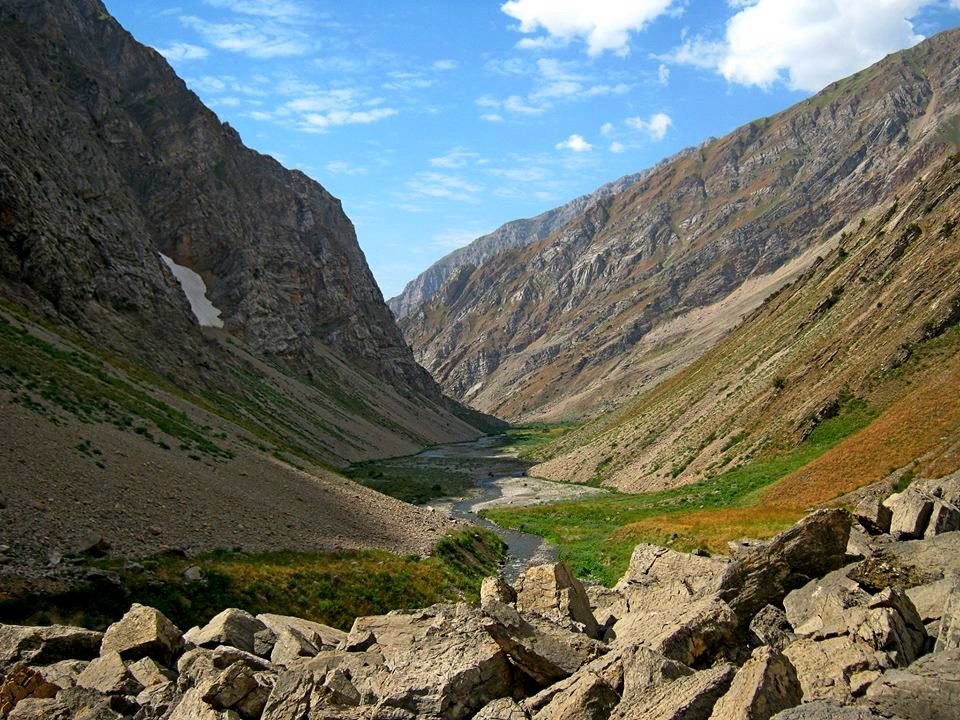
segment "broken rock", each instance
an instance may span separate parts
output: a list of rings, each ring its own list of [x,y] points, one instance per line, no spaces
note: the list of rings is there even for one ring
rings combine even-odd
[[[802,699],[802,690],[795,669],[786,656],[768,646],[757,649],[736,675],[729,690],[714,707],[710,720],[768,720],[778,712],[799,705]]]
[[[516,605],[518,610],[536,612],[561,622],[572,621],[581,625],[590,637],[598,637],[598,625],[590,607],[590,603],[583,585],[574,577],[563,563],[556,563],[532,567],[525,571],[517,580],[517,596]]]
[[[167,666],[171,665],[182,646],[182,633],[166,616],[156,609],[135,603],[131,608],[120,620],[109,627],[104,635],[101,647],[101,653],[118,652],[123,659],[136,660],[146,657],[150,657]]]
[[[252,654],[256,650],[255,635],[267,627],[263,622],[245,611],[235,608],[231,608],[223,611],[210,620],[208,624],[201,629],[192,629],[184,636],[185,640],[196,646],[210,648],[224,645],[234,647]]]

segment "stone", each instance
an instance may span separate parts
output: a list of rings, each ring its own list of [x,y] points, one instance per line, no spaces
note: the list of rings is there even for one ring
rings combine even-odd
[[[882,499],[875,497],[865,497],[857,506],[854,512],[855,517],[867,531],[873,534],[882,534],[890,532],[892,516],[892,511],[883,503]]]
[[[778,650],[782,650],[797,638],[784,610],[772,605],[767,605],[759,611],[751,621],[748,630],[748,640],[752,647],[757,647],[766,645]]]
[[[907,668],[887,671],[867,690],[866,703],[874,712],[885,717],[896,717],[902,720],[957,720],[960,716],[960,649],[952,649],[923,657]]]
[[[321,650],[298,630],[292,627],[282,628],[271,650],[270,658],[271,662],[277,665],[286,666],[301,658],[315,657]]]
[[[935,652],[940,653],[960,649],[960,573],[950,579],[951,586],[947,596],[941,616],[935,646]]]
[[[503,577],[499,575],[485,578],[482,582],[480,593],[480,603],[483,608],[489,601],[495,601],[510,605],[516,605],[518,596],[516,591],[512,586],[507,583]]]
[[[346,639],[347,635],[344,631],[319,623],[295,617],[266,613],[255,616],[257,620],[261,621],[265,626],[279,636],[282,630],[286,628],[291,628],[295,629],[320,650],[327,650],[336,648]]]
[[[866,708],[843,706],[831,701],[813,701],[779,713],[772,720],[885,720]]]
[[[767,604],[779,605],[790,591],[803,586],[812,579],[821,577],[843,566],[851,527],[850,517],[845,511],[831,509],[818,511],[806,517],[762,547],[746,552],[729,566],[721,582],[721,595],[740,620],[741,625],[745,630],[754,616]]]
[[[59,686],[47,681],[41,673],[22,664],[18,664],[4,677],[0,681],[0,718],[6,718],[11,711],[21,702],[28,699],[46,700],[55,697],[61,689]]]
[[[86,661],[68,660],[64,660],[59,662],[44,666],[33,666],[33,669],[41,673],[47,681],[64,689],[76,686],[77,680],[89,663]]]
[[[136,695],[145,687],[129,673],[126,666],[118,652],[107,652],[94,660],[86,667],[77,680],[77,686],[95,691],[105,695]]]
[[[266,658],[270,657],[277,642],[277,635],[269,628],[264,629],[254,634],[254,654]]]
[[[904,590],[890,587],[885,589],[871,598],[867,605],[868,610],[866,620],[856,631],[857,636],[865,640],[874,648],[890,653],[898,666],[907,665],[924,653],[927,637],[923,620]]]
[[[847,567],[832,572],[821,578],[812,580],[800,588],[789,593],[784,599],[783,603],[788,621],[798,637],[820,639],[850,632],[850,608],[865,607],[872,596],[849,576],[852,566]]]
[[[886,506],[892,510],[890,533],[898,540],[906,540],[922,538],[927,527],[933,508],[934,498],[916,489],[911,486],[901,493],[890,496],[885,502]]]
[[[215,709],[222,710],[232,708],[259,686],[252,670],[240,662],[231,665],[224,669],[214,681],[205,688],[200,688],[203,701],[210,705]]]
[[[203,701],[201,693],[195,689],[190,689],[183,694],[165,720],[240,720],[240,714],[233,710],[216,710]]]
[[[192,583],[201,582],[205,580],[205,572],[198,566],[189,566],[183,571],[182,575],[185,580]]]
[[[939,621],[942,616],[954,581],[950,578],[943,578],[936,581],[916,586],[905,590],[908,596],[925,623],[929,623],[933,621]]]
[[[146,718],[154,717],[159,718],[164,716],[180,699],[180,695],[177,690],[174,682],[154,685],[147,687],[136,696],[136,703],[144,709]]]
[[[656,583],[660,584],[679,583],[687,587],[692,596],[699,597],[716,592],[720,589],[723,577],[731,562],[725,557],[705,557],[690,553],[683,553],[659,546],[641,543],[634,548],[627,571],[615,587],[621,591],[631,584],[645,584]]]
[[[850,679],[859,673],[884,670],[892,667],[893,663],[886,653],[880,652],[858,638],[845,635],[821,640],[800,639],[790,645],[783,651],[795,668],[802,688],[804,701],[829,700],[845,704],[853,703],[855,698]]]
[[[924,538],[929,538],[949,532],[954,532],[960,530],[960,510],[954,505],[938,498],[933,500],[933,505],[928,523],[924,533]]]
[[[620,591],[600,585],[589,585],[586,589],[592,612],[604,634],[615,622],[630,610],[625,596]]]
[[[149,688],[158,685],[162,685],[176,680],[177,676],[173,671],[160,665],[153,658],[145,657],[128,665],[127,669],[131,676],[145,688]]]
[[[710,720],[768,720],[778,712],[799,705],[803,697],[801,687],[795,669],[787,657],[777,650],[766,646],[757,649],[736,674],[729,690],[714,707]]]
[[[234,608],[230,608],[223,611],[210,620],[207,625],[200,629],[191,629],[183,638],[195,646],[210,648],[222,645],[234,647],[252,654],[255,650],[255,635],[267,627],[264,623],[246,611]]]
[[[846,561],[850,562],[863,559],[872,556],[876,551],[878,545],[874,538],[864,532],[857,526],[852,526],[846,550]]]
[[[536,720],[607,720],[612,710],[617,706],[621,699],[620,695],[601,677],[589,671],[578,674],[572,683],[562,691],[554,695],[550,702],[533,716]]]
[[[324,708],[375,704],[379,696],[380,677],[384,662],[383,656],[378,653],[339,651],[328,651],[315,658],[303,661],[279,673],[263,712],[262,720],[287,720],[292,717],[315,716]]]
[[[521,705],[512,699],[508,698],[500,698],[489,703],[485,706],[475,715],[473,720],[529,720],[530,717]]]
[[[153,608],[135,603],[128,612],[117,622],[108,627],[101,644],[101,653],[117,652],[126,660],[137,660],[149,656],[163,665],[171,666],[182,646],[182,632],[161,612]]]
[[[73,712],[56,699],[42,699],[28,698],[21,701],[7,716],[0,713],[0,717],[5,717],[9,720],[73,720]]]
[[[735,674],[734,666],[725,664],[707,670],[703,670],[654,688],[630,701],[625,700],[618,705],[610,716],[611,720],[708,720],[717,701],[728,691]]]
[[[542,685],[548,685],[571,675],[584,665],[607,652],[607,647],[583,634],[571,631],[551,618],[532,612],[518,613],[508,606],[498,606],[495,602],[488,605],[488,617],[482,626],[497,644],[521,670]]]
[[[668,684],[676,680],[693,674],[693,670],[684,664],[670,659],[643,645],[629,645],[616,651],[620,658],[622,670],[622,690],[608,678],[611,685],[621,691],[622,697],[625,702],[636,700],[651,689]]]
[[[92,533],[83,537],[77,545],[76,554],[81,555],[98,558],[105,557],[109,552],[111,548],[111,544],[99,534]]]
[[[31,665],[44,665],[65,660],[91,660],[99,654],[103,634],[85,629],[57,625],[46,627],[25,627],[9,625],[0,625],[0,673],[7,673],[18,661]]]
[[[517,609],[523,611],[533,611],[562,622],[572,621],[583,626],[585,632],[591,637],[597,638],[599,627],[590,608],[590,603],[583,585],[574,577],[563,563],[555,563],[528,568],[516,581]]]

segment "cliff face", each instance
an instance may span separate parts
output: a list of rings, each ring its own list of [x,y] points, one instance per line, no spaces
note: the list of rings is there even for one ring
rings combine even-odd
[[[245,147],[237,133],[201,104],[158,53],[137,43],[109,14],[99,0],[4,0],[0,5],[0,236],[0,286],[12,300],[180,383],[237,390],[235,360],[224,353],[224,338],[300,381],[322,385],[322,394],[359,394],[370,400],[367,421],[420,442],[465,439],[476,432],[451,414],[437,384],[416,364],[379,292],[339,201],[311,179]],[[202,277],[210,303],[221,313],[225,332],[203,331],[160,253]],[[333,399],[328,410],[355,415],[356,403]],[[387,395],[395,408],[378,418],[377,396]],[[417,416],[423,418],[406,432],[396,429]],[[359,444],[371,450],[378,442],[369,436]]]
[[[951,31],[891,57],[776,116],[758,120],[725,137],[682,154],[593,206],[548,238],[521,249],[503,252],[476,268],[465,269],[429,302],[401,322],[418,358],[449,392],[483,410],[514,418],[558,418],[596,412],[664,379],[699,356],[776,288],[797,277],[815,258],[836,244],[841,230],[882,199],[891,198],[944,152],[936,129],[957,110],[960,31]]]

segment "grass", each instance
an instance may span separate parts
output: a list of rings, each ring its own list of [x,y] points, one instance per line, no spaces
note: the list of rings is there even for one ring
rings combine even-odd
[[[342,473],[357,482],[392,497],[414,504],[424,504],[438,497],[461,497],[474,486],[472,477],[448,467],[450,460],[412,456],[401,458],[361,462],[351,466]]]
[[[519,458],[539,459],[537,451],[552,442],[561,438],[578,427],[573,423],[559,423],[555,424],[541,423],[529,423],[531,424],[514,425],[503,432],[504,441],[503,446],[507,448],[515,450]]]
[[[704,548],[714,552],[724,551],[728,540],[744,536],[769,537],[798,519],[804,512],[794,507],[757,509],[762,491],[827,452],[841,441],[869,424],[876,413],[861,399],[846,402],[839,415],[821,423],[804,442],[794,449],[732,469],[716,477],[677,489],[636,495],[614,494],[567,504],[487,511],[484,515],[498,524],[543,536],[558,547],[560,556],[578,577],[591,579],[611,585],[623,574],[634,546],[640,542],[651,542],[686,550]]]
[[[163,557],[142,561],[145,570],[130,571],[119,560],[101,564],[101,568],[115,572],[121,587],[101,577],[74,591],[18,595],[13,587],[0,588],[0,622],[35,624],[62,622],[100,629],[119,618],[136,601],[160,609],[183,630],[203,624],[226,607],[238,607],[254,614],[270,612],[305,618],[347,630],[358,616],[383,614],[394,609],[424,607],[438,602],[477,599],[482,578],[496,573],[506,548],[500,539],[489,531],[473,528],[452,533],[439,542],[430,558],[400,557],[384,551],[341,552],[328,554],[280,552],[254,554],[221,551],[191,559]],[[193,564],[201,568],[205,577],[202,582],[186,582],[182,572]]]

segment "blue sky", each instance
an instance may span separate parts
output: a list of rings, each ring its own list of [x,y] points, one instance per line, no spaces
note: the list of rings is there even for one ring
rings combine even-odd
[[[832,82],[924,37],[960,24],[960,0],[413,0],[106,0],[110,11],[141,41],[159,50],[208,106],[238,130],[248,145],[310,175],[341,199],[386,298],[439,257],[510,220],[538,214],[623,175],[636,172],[681,149],[787,107]]]

